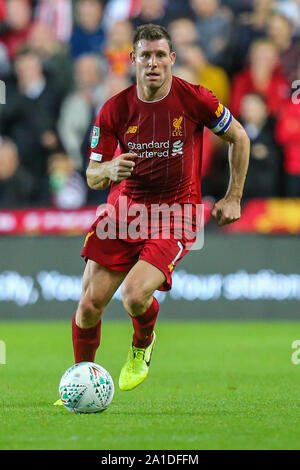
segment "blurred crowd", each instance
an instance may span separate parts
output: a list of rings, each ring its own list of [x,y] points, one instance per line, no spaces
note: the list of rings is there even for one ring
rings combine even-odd
[[[281,197],[300,197],[300,0],[29,0],[0,0],[0,79],[5,83],[6,104],[0,104],[0,208],[51,206],[62,208],[77,208],[85,205],[103,202],[107,193],[88,190],[84,178],[91,127],[96,115],[106,100],[134,82],[134,74],[129,59],[134,28],[142,24],[152,22],[168,27],[177,56],[174,74],[194,84],[200,84],[212,90],[244,126],[251,140],[251,159],[245,190],[245,198]],[[227,145],[205,130],[203,173],[203,194],[215,198],[223,197],[228,180]],[[0,101],[4,102],[4,88],[1,82]]]

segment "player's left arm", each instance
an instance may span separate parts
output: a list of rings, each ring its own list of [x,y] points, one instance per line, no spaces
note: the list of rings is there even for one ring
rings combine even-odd
[[[229,159],[230,177],[227,191],[224,197],[215,204],[211,215],[218,221],[218,225],[221,226],[235,222],[241,217],[241,201],[249,162],[250,146],[250,141],[246,132],[240,123],[236,119],[232,117],[232,121],[229,128],[220,138],[229,143]]]

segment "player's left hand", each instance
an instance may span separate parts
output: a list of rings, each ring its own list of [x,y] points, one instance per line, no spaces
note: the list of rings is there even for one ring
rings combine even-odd
[[[240,199],[232,198],[226,198],[226,197],[215,203],[215,204],[211,214],[212,217],[218,221],[218,226],[222,226],[233,223],[238,220],[241,216],[241,210]]]

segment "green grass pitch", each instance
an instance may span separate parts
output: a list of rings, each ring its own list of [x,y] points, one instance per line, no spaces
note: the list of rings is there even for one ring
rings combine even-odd
[[[74,362],[70,336],[70,323],[0,323],[0,339],[6,342],[7,364],[0,367],[0,449],[104,449],[108,450],[243,449],[300,449],[300,365],[294,365],[291,360],[293,340],[300,339],[300,323],[190,323],[168,323],[161,320],[157,327],[158,338],[149,375],[144,383],[131,392],[120,392],[117,387],[119,371],[127,355],[131,334],[130,322],[118,323],[105,320],[103,324],[101,349],[97,352],[96,361],[108,369],[114,379],[116,390],[112,404],[105,412],[91,415],[75,415],[60,407],[51,405],[58,397],[58,385],[61,375]]]

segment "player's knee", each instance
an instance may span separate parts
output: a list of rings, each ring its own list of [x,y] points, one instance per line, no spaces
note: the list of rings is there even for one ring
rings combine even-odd
[[[122,296],[123,304],[125,308],[131,315],[136,316],[141,315],[144,311],[148,301],[148,297],[145,291],[140,287],[128,285],[125,284],[122,289]]]
[[[94,326],[98,323],[103,312],[104,308],[100,302],[94,299],[87,297],[83,296],[79,304],[76,314],[76,321],[77,325],[81,328],[89,328]]]

